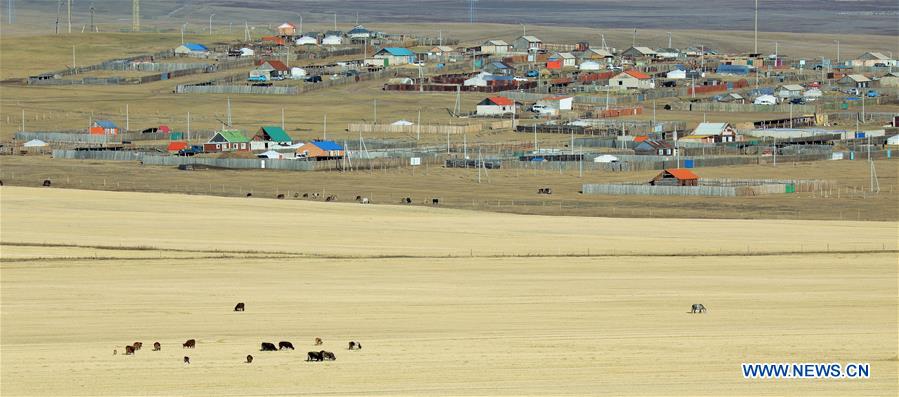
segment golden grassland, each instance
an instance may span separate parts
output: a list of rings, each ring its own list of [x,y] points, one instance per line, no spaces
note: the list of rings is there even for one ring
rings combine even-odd
[[[161,194],[2,187],[1,217],[2,395],[519,395],[894,395],[897,389],[897,231],[895,222],[862,222],[622,219],[526,216],[430,208],[264,200]],[[870,362],[872,378],[861,380],[745,380],[741,375],[740,362]],[[321,337],[338,360],[325,363],[304,363],[314,337]],[[297,352],[258,352],[260,342],[293,341]],[[132,358],[111,353],[136,340],[146,346]],[[702,302],[709,308],[708,314],[688,315],[689,304]],[[349,352],[345,347],[348,340],[362,341],[364,350]],[[181,350],[180,342],[197,338],[197,349]],[[247,302],[247,312],[230,311],[237,301]],[[162,342],[162,352],[149,351],[153,341]],[[243,364],[246,354],[254,354],[254,364]],[[191,356],[191,366],[181,364],[184,355]]]
[[[524,166],[504,162],[503,168],[482,173],[480,185],[477,169],[447,169],[429,162],[418,168],[368,169],[349,172],[301,172],[266,170],[210,170],[187,172],[171,167],[140,166],[137,162],[118,162],[51,159],[47,156],[1,156],[0,161],[0,177],[6,185],[38,187],[49,178],[55,188],[181,193],[238,197],[253,193],[252,203],[284,193],[291,201],[294,193],[336,194],[341,202],[351,201],[358,195],[369,197],[375,205],[399,203],[402,198],[411,197],[416,205],[430,205],[430,199],[437,197],[443,207],[526,214],[625,217],[857,220],[899,221],[899,167],[895,160],[877,160],[875,166],[882,192],[870,195],[869,165],[864,161],[825,161],[716,167],[705,167],[693,170],[702,178],[759,179],[813,179],[834,181],[836,188],[827,192],[740,197],[607,196],[578,194],[584,183],[604,183],[648,181],[660,171],[618,172],[586,170],[581,177],[577,168],[571,170],[520,168]],[[553,188],[552,196],[536,195],[539,187]]]

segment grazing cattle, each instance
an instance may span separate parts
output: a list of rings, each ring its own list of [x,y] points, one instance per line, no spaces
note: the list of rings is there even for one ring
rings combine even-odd
[[[247,355],[246,359],[246,363],[249,364],[253,362],[253,356],[251,355]]]
[[[322,339],[318,337],[317,336],[314,340],[314,345],[319,346],[317,345],[322,345],[323,343]]]
[[[282,341],[278,343],[279,350],[286,350],[284,349],[294,350],[294,347],[291,342],[283,341]]]
[[[437,198],[432,198],[432,205],[439,205],[439,199]]]
[[[334,353],[325,351],[321,351],[320,353],[323,361],[325,360],[332,361],[336,360],[336,355],[335,357]]]
[[[358,200],[357,200],[359,203],[364,204],[370,204],[370,201],[368,197],[362,197]]]
[[[114,349],[114,351],[113,355],[117,355],[117,349]]]
[[[285,197],[285,195],[283,194],[279,194],[275,197],[278,199],[284,199]]]
[[[316,352],[312,351],[307,353],[307,357],[306,361],[322,361],[323,359],[322,352]]]
[[[195,339],[190,339],[183,343],[183,348],[195,348],[196,343]]]
[[[261,351],[276,351],[279,349],[272,343],[266,342],[262,342],[264,343],[261,343]]]
[[[155,342],[153,345],[153,351],[160,351],[161,349],[161,344],[159,342]]]
[[[234,309],[235,312],[240,311],[245,311],[245,304],[242,302],[241,302],[237,304]]]
[[[190,358],[188,356],[184,356],[183,359],[183,361],[185,365],[189,365],[190,363]]]
[[[293,195],[294,198],[299,198],[300,194],[299,196],[299,193],[294,193],[294,197]]]
[[[412,204],[412,199],[410,197],[406,197],[402,199],[401,200],[401,204]]]
[[[302,197],[304,198],[308,198],[309,196],[309,194],[307,193],[303,193]]]
[[[3,186],[3,183],[1,179],[0,182],[0,186]]]
[[[142,347],[142,342],[134,342],[133,344],[134,350],[140,350]]]
[[[538,188],[538,194],[544,194],[551,195],[552,193],[552,189],[547,187],[543,188]]]
[[[359,350],[362,348],[361,343],[353,341],[351,341],[350,343],[349,341],[348,349],[351,350]]]
[[[246,197],[252,197],[252,193],[246,193]]]
[[[355,199],[356,201],[360,201],[362,200],[362,196],[357,195]]]
[[[337,196],[335,195],[329,195],[325,200],[326,202],[330,202],[337,201]]]
[[[125,346],[125,355],[133,355],[135,352],[135,350],[133,346]]]
[[[42,186],[46,187],[50,187],[51,185],[51,181],[48,179],[43,181],[43,185]]]
[[[702,313],[708,310],[702,305],[704,304],[693,304],[691,307],[691,313]]]

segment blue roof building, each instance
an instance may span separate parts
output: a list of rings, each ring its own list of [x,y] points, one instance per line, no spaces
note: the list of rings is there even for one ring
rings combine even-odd
[[[175,53],[177,54],[196,53],[200,53],[209,52],[209,48],[201,44],[195,43],[184,43],[175,49]]]
[[[313,141],[312,144],[316,146],[320,149],[326,151],[344,151],[343,147],[337,143],[333,141]]]
[[[748,75],[752,67],[747,65],[732,65],[722,64],[717,67],[716,73],[719,74],[744,75]]]
[[[97,120],[93,123],[97,126],[106,129],[116,129],[117,125],[111,121],[105,120]]]

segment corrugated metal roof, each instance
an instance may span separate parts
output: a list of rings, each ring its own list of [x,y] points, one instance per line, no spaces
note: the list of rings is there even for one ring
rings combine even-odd
[[[690,171],[686,169],[665,169],[665,173],[666,172],[670,174],[676,178],[680,180],[687,180],[700,179],[697,175]]]
[[[514,105],[514,101],[508,98],[499,96],[494,96],[496,97],[491,97],[487,98],[484,102],[488,102],[487,101],[491,102],[496,105],[503,106],[510,106]]]
[[[344,150],[342,146],[333,141],[315,141],[311,143],[316,146],[322,150],[329,151],[340,151]]]
[[[105,120],[96,120],[95,123],[96,125],[105,129],[115,129],[117,128],[116,124],[111,121]]]
[[[280,127],[276,126],[263,126],[261,129],[268,135],[271,141],[276,142],[287,142],[291,141],[291,137]]]
[[[217,135],[219,135],[228,142],[233,143],[249,142],[249,139],[243,135],[240,131],[234,130],[225,130],[217,132]]]
[[[205,46],[201,44],[193,43],[186,43],[182,45],[188,49],[192,51],[201,51],[199,52],[205,51],[209,51],[209,49]]]
[[[385,51],[391,55],[396,56],[414,56],[414,53],[410,50],[406,48],[396,47],[385,47],[380,51],[378,52]]]
[[[693,135],[707,136],[710,135],[720,135],[727,127],[727,123],[700,123],[694,130],[692,134]]]
[[[648,75],[644,73],[634,70],[628,70],[623,72],[623,73],[631,76],[635,78],[643,80],[652,78]]]

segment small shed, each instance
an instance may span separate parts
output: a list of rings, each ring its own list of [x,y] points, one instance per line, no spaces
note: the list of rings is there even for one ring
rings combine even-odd
[[[23,147],[30,148],[38,148],[45,147],[49,144],[41,140],[37,139],[33,139],[29,141],[28,141],[23,144]]]
[[[673,168],[664,170],[651,180],[649,182],[650,185],[655,186],[699,186],[699,177],[691,171],[686,169],[681,169]]]

